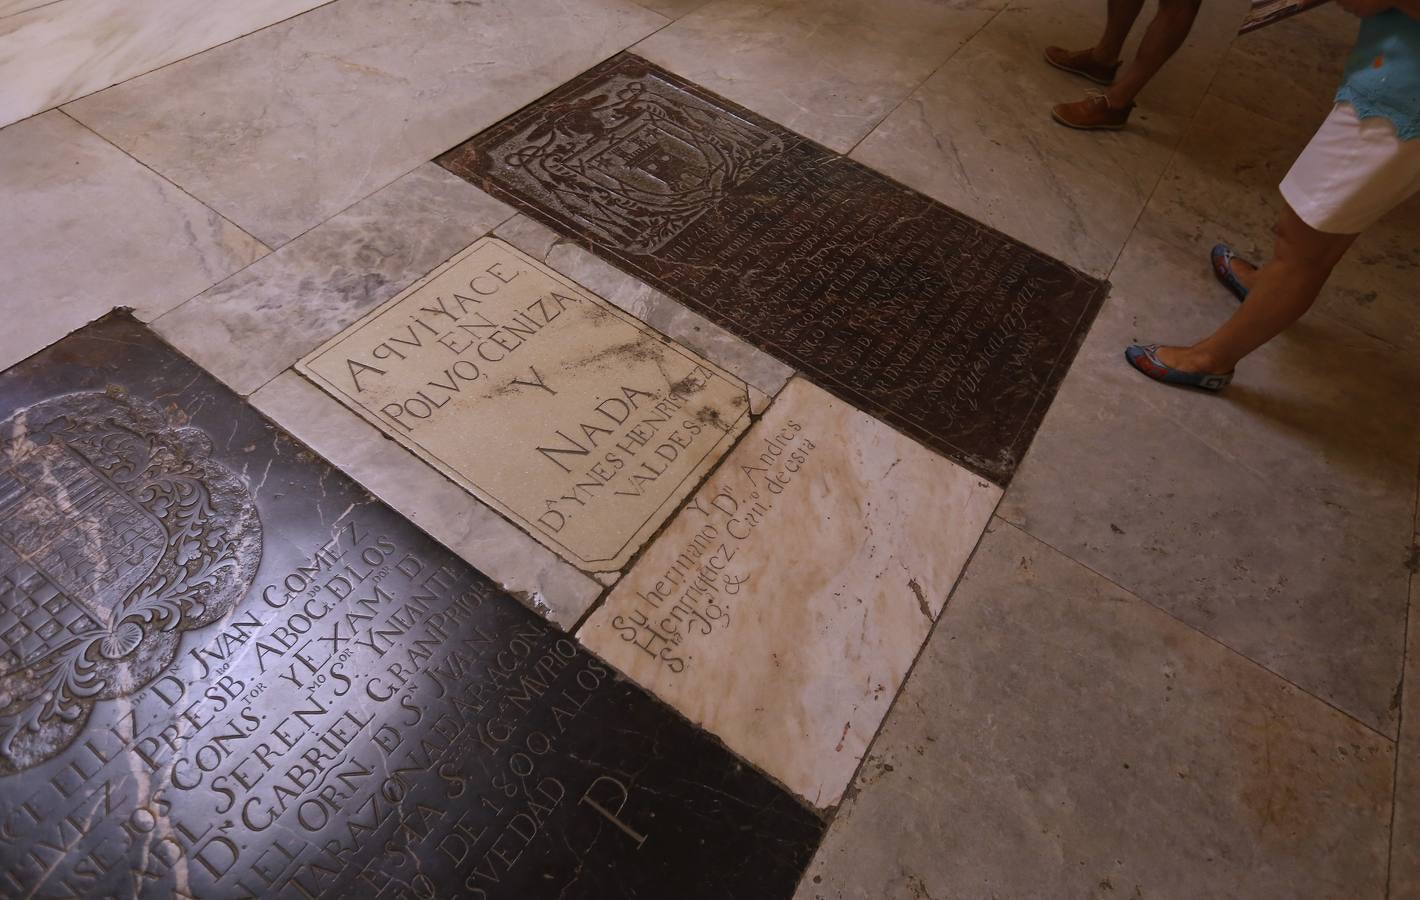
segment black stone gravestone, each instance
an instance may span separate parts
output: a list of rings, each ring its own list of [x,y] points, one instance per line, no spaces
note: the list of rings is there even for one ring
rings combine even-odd
[[[117,315],[76,333],[0,377],[0,896],[619,898],[789,897],[821,834],[823,823],[786,793],[608,668],[318,458],[133,320]]]
[[[817,384],[1002,485],[1013,475],[1105,295],[1108,286],[637,57],[622,53],[440,157],[438,163],[542,221],[808,375]]]

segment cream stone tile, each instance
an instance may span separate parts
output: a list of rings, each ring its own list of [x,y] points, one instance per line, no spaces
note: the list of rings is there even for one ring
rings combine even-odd
[[[1206,266],[1207,252],[1217,241],[1226,241],[1247,258],[1263,262],[1272,253],[1272,229],[1284,204],[1277,186],[1311,136],[1310,129],[1281,125],[1228,102],[1210,97],[1164,176],[1146,214],[1139,222],[1140,231],[1190,250],[1199,266]],[[1336,318],[1368,334],[1412,352],[1420,349],[1420,306],[1413,302],[1415,273],[1420,272],[1420,200],[1417,196],[1363,234],[1333,274],[1313,313]]]
[[[1142,99],[1126,131],[1115,133],[1081,133],[1061,127],[1048,117],[1053,103],[1085,95],[1085,83],[1045,65],[1040,55],[1051,42],[1085,47],[1094,41],[1099,25],[1077,9],[1057,4],[1009,8],[991,22],[856,148],[851,156],[971,216],[1096,276],[1106,276],[1166,165],[1231,37],[1221,34],[1224,5],[1206,7],[1191,39]]]
[[[1314,130],[1331,110],[1346,60],[1355,41],[1359,20],[1333,3],[1239,37],[1228,52],[1210,93],[1247,109],[1250,113],[1307,130]]]
[[[570,630],[601,593],[603,587],[568,564],[439,473],[398,446],[294,371],[287,371],[250,396],[253,405],[352,478],[541,615]]]
[[[665,18],[627,0],[487,0],[477,3],[411,3],[394,8],[381,0],[340,0],[307,14],[77,102],[68,108],[75,116],[272,246],[279,246],[664,24]]]
[[[251,266],[155,321],[154,328],[177,347],[239,393],[249,394],[295,362],[298,358],[513,214],[511,209],[430,162]]]
[[[588,647],[819,808],[837,803],[1000,497],[996,488],[799,378],[794,380],[578,632]]]
[[[496,229],[495,234],[671,338],[734,374],[769,397],[776,395],[794,372],[791,368],[748,344],[666,295],[590,253],[527,216],[519,214]]]
[[[797,900],[924,900],[928,898],[1150,898],[1154,900],[1383,897],[1392,749],[1390,742],[1011,527],[998,523],[987,533],[800,886]]]
[[[143,320],[159,315],[261,257],[268,249],[211,210],[157,176],[57,110],[0,130],[0,345],[0,370],[7,367],[117,306],[131,306]]]
[[[634,47],[635,53],[842,153],[854,145],[1004,5],[1004,0],[882,0],[870,4],[849,0],[721,0],[698,9]]]
[[[330,0],[251,0],[216,4],[199,0],[145,0],[136,3],[119,0],[63,0],[50,4],[40,0],[10,0],[0,4],[0,85],[0,125],[7,124],[123,81],[322,5]]]
[[[749,425],[750,399],[743,383],[501,240],[482,239],[302,359],[297,369],[375,426],[587,572],[619,572]]]
[[[1214,280],[1204,259],[1140,228],[1112,275],[1113,289],[1001,506],[1001,516],[1106,577],[1387,735],[1395,735],[1396,711],[1391,704],[1400,678],[1408,577],[1404,563],[1413,527],[1420,368],[1406,355],[1329,317],[1308,318],[1243,362],[1227,392],[1214,395],[1157,385],[1131,369],[1121,356],[1128,342],[1190,341],[1209,333],[1237,304]]]

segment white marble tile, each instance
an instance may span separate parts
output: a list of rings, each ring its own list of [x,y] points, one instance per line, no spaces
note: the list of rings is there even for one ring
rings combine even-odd
[[[1180,52],[1140,102],[1127,130],[1117,133],[1083,133],[1064,128],[1051,120],[1048,112],[1055,103],[1084,96],[1086,84],[1046,65],[1041,58],[1044,46],[1054,42],[1085,46],[1093,41],[1099,24],[1069,6],[1045,5],[1006,9],[864,140],[852,157],[1074,266],[1101,277],[1107,274],[1161,175],[1230,38],[1220,35],[1219,15],[1206,9],[1190,45]],[[1103,15],[1102,4],[1090,4],[1091,13]]]
[[[429,162],[229,279],[218,284],[154,322],[155,330],[238,393],[248,394],[294,363],[298,358],[429,271],[512,214],[511,209]]]
[[[794,380],[578,632],[588,647],[819,808],[837,803],[1000,497],[996,488],[799,378]]]
[[[55,110],[0,130],[0,334],[0,370],[118,306],[132,307],[140,318],[152,319],[263,256],[268,248],[63,114]]]
[[[250,396],[252,404],[323,457],[541,615],[565,628],[571,629],[602,590],[601,585],[576,570],[438,472],[403,449],[293,371],[287,371]]]
[[[66,0],[45,4],[31,0],[8,0],[0,8],[0,78],[0,125],[7,124],[123,81],[317,7],[330,0],[244,0],[240,2],[214,3],[198,0]]]
[[[301,359],[298,370],[359,415],[586,572],[620,572],[749,426],[750,401],[745,384],[506,242],[490,236],[475,243]]]
[[[1005,0],[881,0],[872,4],[849,0],[722,0],[699,8],[634,47],[637,54],[842,153],[847,151],[1002,7]]]
[[[1035,898],[1269,900],[1384,897],[1393,748],[1390,742],[1010,526],[997,523],[988,532],[884,726],[795,896],[800,900],[945,900],[949,898]]]
[[[393,6],[381,0],[339,0],[317,10],[69,105],[74,115],[271,246],[277,247],[664,24],[665,18],[627,0],[486,0],[476,3],[418,2]]]
[[[535,258],[543,262],[669,337],[731,372],[768,397],[776,395],[794,372],[791,368],[743,341],[668,296],[606,262],[522,213],[497,227],[494,233]]]

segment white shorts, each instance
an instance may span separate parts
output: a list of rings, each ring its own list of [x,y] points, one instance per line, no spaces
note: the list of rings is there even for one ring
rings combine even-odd
[[[1349,102],[1336,105],[1280,183],[1280,193],[1300,218],[1317,231],[1338,234],[1358,234],[1420,190],[1420,140],[1400,141],[1393,125],[1387,118],[1375,117],[1360,120]]]

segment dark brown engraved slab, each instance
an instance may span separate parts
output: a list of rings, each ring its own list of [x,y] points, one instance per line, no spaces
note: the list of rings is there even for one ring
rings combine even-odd
[[[438,159],[441,165],[515,205],[785,361],[828,390],[1003,485],[1010,480],[1106,292],[1106,285],[785,129],[627,53],[595,68]]]
[[[0,864],[0,896],[483,898],[788,898],[822,833],[822,822],[789,795],[584,651],[282,432],[131,319],[115,316],[77,333],[0,376]]]

